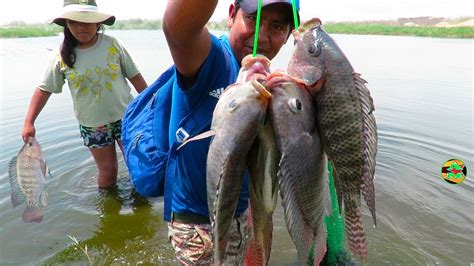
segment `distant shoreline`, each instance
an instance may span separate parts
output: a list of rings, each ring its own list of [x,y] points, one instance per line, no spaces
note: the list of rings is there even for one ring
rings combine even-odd
[[[460,18],[447,20],[442,18],[421,17],[417,18],[381,21],[349,22],[329,22],[322,24],[326,31],[330,33],[364,35],[382,35],[405,36],[411,36],[441,38],[474,38],[474,18]],[[62,27],[45,23],[41,24],[29,24],[18,22],[11,25],[0,27],[0,38],[20,38],[37,37],[56,36],[62,32]],[[153,20],[131,19],[118,21],[112,26],[105,27],[106,29],[115,30],[160,30],[162,24],[161,20]],[[209,22],[208,27],[212,30],[227,30],[225,20],[218,22]]]

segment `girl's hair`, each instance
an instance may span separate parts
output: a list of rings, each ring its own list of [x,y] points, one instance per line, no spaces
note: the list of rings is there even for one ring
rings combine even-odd
[[[78,44],[77,40],[75,38],[67,26],[65,26],[64,29],[64,38],[63,42],[61,46],[60,53],[62,60],[68,67],[73,68],[73,66],[76,60],[76,53],[74,49]],[[101,23],[98,28],[97,32],[101,31],[103,32],[104,31],[104,27]]]

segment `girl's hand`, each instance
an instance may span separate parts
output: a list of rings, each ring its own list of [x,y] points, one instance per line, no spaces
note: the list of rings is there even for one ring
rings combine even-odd
[[[32,124],[25,124],[22,130],[22,133],[21,133],[23,141],[26,143],[27,142],[29,137],[35,137],[36,130],[34,125]]]

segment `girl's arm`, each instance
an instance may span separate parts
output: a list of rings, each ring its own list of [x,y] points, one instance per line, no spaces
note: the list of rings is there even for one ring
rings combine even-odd
[[[24,142],[28,142],[28,137],[30,136],[34,137],[36,132],[35,128],[34,123],[37,117],[47,102],[52,93],[50,92],[44,91],[37,87],[32,96],[22,131],[22,137]]]
[[[139,93],[143,91],[144,89],[148,87],[148,86],[142,75],[139,72],[138,74],[128,80],[132,83],[132,84],[137,92]]]

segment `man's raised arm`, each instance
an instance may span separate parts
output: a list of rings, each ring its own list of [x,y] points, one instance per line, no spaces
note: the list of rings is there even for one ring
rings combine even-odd
[[[199,69],[210,51],[211,43],[210,34],[205,26],[214,12],[218,1],[216,0],[169,0],[164,14],[163,23],[163,29],[175,64],[177,69],[186,79],[193,80]]]

